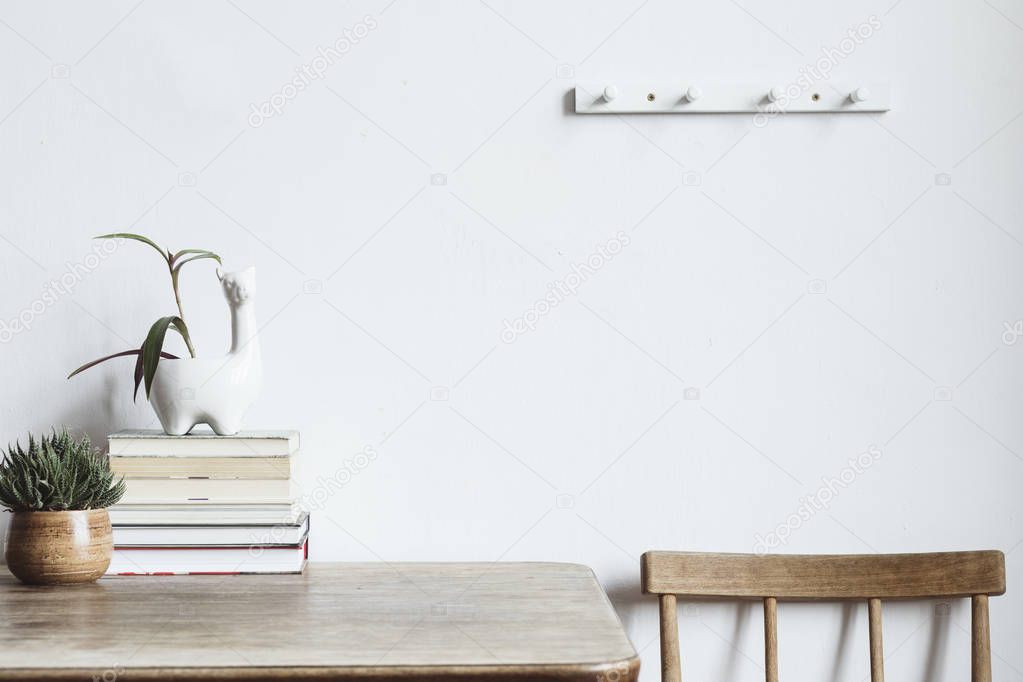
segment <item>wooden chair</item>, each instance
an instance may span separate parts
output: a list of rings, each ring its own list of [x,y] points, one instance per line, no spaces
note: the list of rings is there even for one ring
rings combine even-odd
[[[643,593],[659,595],[662,682],[681,682],[677,605],[677,597],[740,599],[763,599],[766,682],[778,681],[777,626],[777,600],[823,601],[866,600],[869,619],[869,649],[872,682],[884,682],[881,607],[882,599],[972,598],[972,682],[991,682],[991,666],[988,597],[1005,593],[1004,553],[997,551],[986,551],[877,555],[757,555],[652,551],[643,554],[641,564]]]

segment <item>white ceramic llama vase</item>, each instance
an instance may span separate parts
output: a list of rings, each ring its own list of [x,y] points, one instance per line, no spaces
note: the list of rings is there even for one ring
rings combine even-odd
[[[185,435],[201,422],[207,424],[219,435],[232,435],[239,431],[243,415],[258,396],[262,382],[262,365],[254,307],[255,285],[255,267],[250,267],[242,271],[233,273],[218,273],[231,314],[231,346],[227,356],[172,359],[161,359],[154,377],[149,399],[165,432],[170,435]]]

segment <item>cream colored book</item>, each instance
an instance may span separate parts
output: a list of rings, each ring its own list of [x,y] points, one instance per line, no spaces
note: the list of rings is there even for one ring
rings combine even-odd
[[[290,481],[285,479],[269,480],[167,479],[126,479],[127,489],[119,504],[192,504],[197,503],[220,504],[261,504],[290,503],[293,497]]]
[[[119,476],[123,476],[128,479],[168,479],[201,479],[205,478],[222,480],[237,479],[263,479],[286,480],[292,477],[295,460],[290,456],[270,457],[193,457],[171,456],[111,456],[109,460],[111,470]]]
[[[123,430],[108,436],[110,456],[134,456],[249,457],[288,456],[299,450],[299,433],[293,430],[279,431],[243,431],[231,436],[218,436],[211,431],[197,430],[185,436],[172,436],[158,430]]]

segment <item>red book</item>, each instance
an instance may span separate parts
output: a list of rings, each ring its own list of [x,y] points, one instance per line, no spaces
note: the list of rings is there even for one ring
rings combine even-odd
[[[304,538],[298,545],[273,545],[240,547],[236,546],[166,547],[115,547],[107,575],[168,575],[302,573],[308,558],[308,539]]]

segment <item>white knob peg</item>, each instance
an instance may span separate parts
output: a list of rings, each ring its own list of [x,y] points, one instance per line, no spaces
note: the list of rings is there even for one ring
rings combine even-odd
[[[769,102],[774,103],[778,101],[784,97],[785,92],[783,88],[776,86],[770,89],[767,95]]]
[[[690,86],[685,90],[684,95],[684,99],[689,102],[694,102],[700,99],[703,95],[702,91],[699,87],[695,86]]]
[[[609,85],[604,88],[603,93],[603,97],[605,101],[610,102],[617,98],[619,94],[618,88],[613,85]]]
[[[864,87],[859,87],[850,93],[850,98],[853,102],[857,103],[862,102],[869,100],[871,94],[868,88]]]

